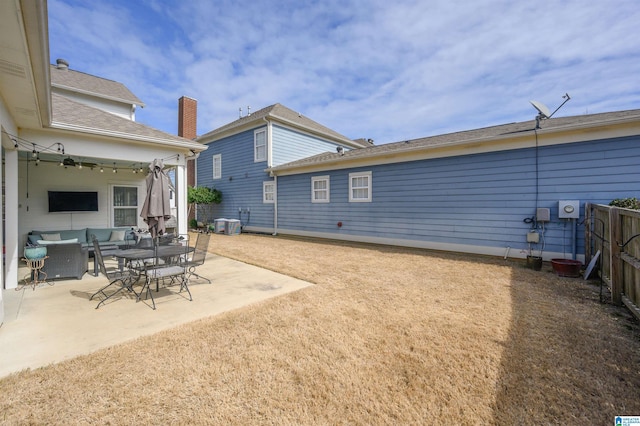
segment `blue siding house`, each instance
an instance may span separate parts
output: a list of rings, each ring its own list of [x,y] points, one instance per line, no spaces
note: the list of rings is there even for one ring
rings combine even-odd
[[[259,216],[259,229],[266,232],[407,246],[472,253],[525,258],[528,254],[540,255],[546,260],[557,257],[584,259],[584,202],[607,204],[615,198],[640,197],[640,110],[546,119],[536,128],[535,120],[376,146],[350,147],[342,152],[320,144],[316,153],[310,148],[314,141],[295,137],[295,131],[274,127],[273,134],[287,130],[280,140],[282,146],[271,151],[278,161],[260,169],[262,178],[274,183],[272,210]],[[251,182],[252,190],[241,184],[235,189],[229,186],[223,196],[236,197],[250,190],[255,198],[260,192],[258,179]],[[253,154],[251,139],[241,155],[246,155],[244,168],[250,168]],[[297,146],[309,156],[295,160],[279,151],[293,152]],[[198,162],[198,173],[210,174],[211,168]],[[576,211],[570,214],[561,209],[565,204],[576,205]],[[214,144],[203,155],[216,154]]]
[[[199,155],[196,166],[196,185],[219,189],[222,193],[222,203],[214,208],[214,218],[206,218],[207,223],[216,218],[240,219],[244,230],[258,232],[273,232],[276,225],[276,189],[275,180],[268,170],[269,168],[330,151],[336,152],[338,147],[346,151],[352,149],[372,145],[365,141],[354,141],[280,104],[276,104],[239,118],[235,121],[201,136],[196,140],[208,146],[208,150]]]

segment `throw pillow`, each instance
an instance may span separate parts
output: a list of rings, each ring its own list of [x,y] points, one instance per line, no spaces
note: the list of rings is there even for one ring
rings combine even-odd
[[[61,237],[59,233],[53,233],[51,234],[41,234],[42,239],[46,241],[61,241]]]
[[[125,232],[127,232],[123,230],[121,231],[111,231],[110,239],[109,240],[110,242],[117,241],[122,241],[124,240]]]

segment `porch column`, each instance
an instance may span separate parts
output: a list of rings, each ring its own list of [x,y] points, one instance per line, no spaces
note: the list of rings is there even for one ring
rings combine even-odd
[[[175,169],[176,210],[177,222],[177,232],[180,234],[185,234],[188,232],[187,195],[187,180],[186,165],[177,165]]]
[[[21,239],[18,235],[18,220],[20,207],[18,204],[18,150],[4,150],[5,164],[5,175],[4,179],[5,193],[4,205],[5,211],[5,216],[4,237],[6,254],[5,255],[4,284],[4,288],[9,289],[13,289],[17,287],[18,281],[18,272],[19,260],[22,255],[20,243]]]

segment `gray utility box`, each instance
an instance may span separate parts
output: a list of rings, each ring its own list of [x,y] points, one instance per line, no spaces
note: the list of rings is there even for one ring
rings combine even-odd
[[[575,219],[579,218],[580,204],[579,200],[560,200],[558,205],[559,209],[558,210],[558,217],[561,219]]]

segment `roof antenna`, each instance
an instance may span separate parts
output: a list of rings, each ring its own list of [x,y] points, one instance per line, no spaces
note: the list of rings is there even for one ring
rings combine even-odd
[[[565,99],[560,106],[558,106],[551,114],[548,107],[542,103],[534,100],[530,101],[530,102],[538,112],[538,114],[536,117],[536,129],[540,129],[540,121],[543,119],[548,119],[552,117],[563,105],[571,99],[568,93],[564,93],[566,94],[561,97]]]
[[[242,118],[242,109],[240,106],[239,111],[239,118]]]

